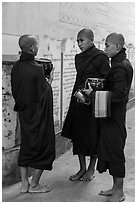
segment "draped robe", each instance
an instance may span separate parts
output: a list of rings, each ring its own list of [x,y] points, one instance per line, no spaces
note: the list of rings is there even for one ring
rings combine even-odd
[[[83,103],[78,103],[75,97],[74,96],[75,91],[79,89],[84,88],[86,79],[89,78],[104,78],[107,76],[109,69],[109,64],[108,59],[104,52],[98,49],[94,46],[89,49],[75,56],[75,64],[77,73],[76,78],[76,79],[72,93],[70,104],[67,115],[65,119],[61,135],[72,140],[73,144],[73,154],[82,154],[86,156],[91,156],[95,154],[96,154],[97,137],[98,131],[98,120],[93,117],[92,110],[92,104],[88,105],[82,104]]]
[[[129,93],[131,85],[133,74],[133,69],[131,64],[127,58],[126,57],[125,49],[123,48],[116,56],[112,58],[111,63],[112,67],[110,72],[108,76],[108,89],[111,95],[111,117],[106,119],[100,119],[100,130],[98,150],[99,154],[98,155],[98,163],[97,168],[100,173],[104,172],[109,168],[109,164],[114,164],[113,166],[113,170],[115,174],[118,174],[116,176],[120,177],[124,177],[125,175],[125,159],[124,150],[127,134],[126,128],[125,125],[126,111],[126,107],[128,100]]]
[[[53,97],[51,85],[45,79],[42,67],[35,62],[34,58],[31,54],[23,53],[22,54],[19,61],[17,61],[13,67],[11,74],[11,84],[13,97],[15,101],[15,105],[14,110],[18,112],[20,122],[21,136],[21,140],[19,156],[18,163],[19,166],[30,167],[38,169],[42,169],[51,170],[53,162],[55,158],[55,138],[53,116]]]

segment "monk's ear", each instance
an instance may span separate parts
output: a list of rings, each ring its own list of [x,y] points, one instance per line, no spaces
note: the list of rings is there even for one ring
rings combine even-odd
[[[119,50],[120,50],[120,45],[118,44],[116,44],[116,49]]]
[[[32,44],[30,47],[30,51],[34,52],[34,46]]]
[[[93,40],[91,38],[91,46],[93,44]]]

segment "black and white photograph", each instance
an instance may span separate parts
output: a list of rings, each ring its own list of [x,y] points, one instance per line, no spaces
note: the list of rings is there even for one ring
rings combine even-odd
[[[25,1],[21,2],[15,1],[1,1],[2,25],[2,67],[1,71],[2,81],[2,193],[1,202],[89,202],[135,202],[135,5],[135,1],[55,1]]]

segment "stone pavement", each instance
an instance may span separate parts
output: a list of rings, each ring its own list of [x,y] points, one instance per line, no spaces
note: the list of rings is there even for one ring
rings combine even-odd
[[[20,183],[15,184],[7,187],[4,187],[2,193],[2,201],[5,202],[104,202],[106,201],[104,196],[99,196],[98,194],[101,190],[110,188],[112,184],[112,178],[107,172],[102,174],[96,172],[95,177],[92,181],[88,182],[78,181],[69,181],[69,176],[75,174],[78,170],[79,166],[77,156],[72,156],[72,151],[71,149],[57,159],[55,160],[52,172],[44,171],[44,172],[41,178],[41,184],[50,184],[52,188],[52,191],[48,193],[35,193],[37,194],[26,193],[24,194],[20,193]],[[124,202],[135,202],[135,109],[134,107],[127,111],[127,129],[128,135],[125,149],[126,161],[126,175],[124,185],[124,190],[126,198]]]

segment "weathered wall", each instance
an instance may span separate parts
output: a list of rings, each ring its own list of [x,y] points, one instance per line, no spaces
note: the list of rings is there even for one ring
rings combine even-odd
[[[3,50],[3,54],[17,54],[19,49],[16,42],[19,36],[25,33],[28,33],[36,35],[47,35],[54,39],[61,40],[64,38],[72,38],[76,39],[76,35],[79,30],[84,27],[88,27],[94,30],[95,36],[95,41],[99,42],[103,40],[108,33],[117,31],[123,33],[126,39],[128,45],[130,43],[134,44],[135,40],[135,2],[71,2],[2,2],[2,22],[3,44],[2,48]],[[123,18],[124,15],[127,18]]]
[[[70,97],[75,79],[75,71],[74,58],[75,54],[79,52],[76,41],[77,32],[84,27],[90,27],[95,32],[95,44],[102,49],[104,48],[104,38],[111,32],[120,32],[124,34],[126,39],[127,53],[134,67],[135,62],[134,52],[134,35],[135,37],[134,28],[134,17],[135,13],[134,8],[135,7],[134,3],[126,2],[125,3],[119,2],[115,2],[111,3],[107,2],[47,2],[2,2],[2,53],[3,55],[2,60],[3,60],[2,71],[2,117],[3,137],[2,135],[3,156],[2,160],[3,169],[2,173],[3,177],[3,185],[5,185],[18,181],[19,177],[19,172],[17,166],[17,162],[20,140],[20,128],[17,113],[13,112],[14,102],[11,94],[10,79],[10,75],[13,64],[18,58],[19,47],[17,43],[20,36],[27,33],[29,34],[36,35],[39,40],[40,48],[37,57],[44,57],[52,60],[55,68],[54,80],[52,85],[54,102],[54,117],[56,136],[56,152],[57,156],[65,152],[71,145],[69,140],[61,137],[59,133],[62,127],[62,124],[68,109]],[[134,93],[134,82],[132,88]],[[126,15],[126,19],[122,17]]]

